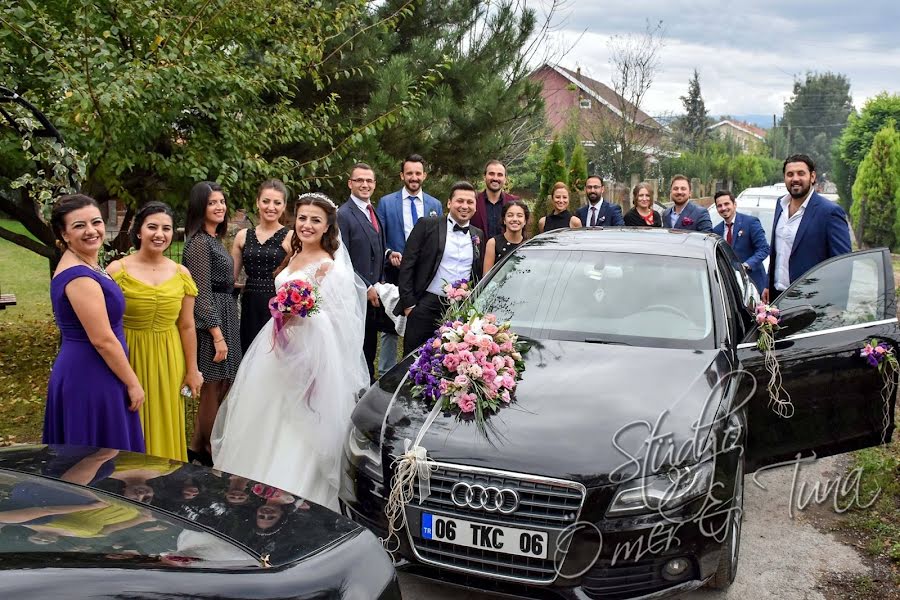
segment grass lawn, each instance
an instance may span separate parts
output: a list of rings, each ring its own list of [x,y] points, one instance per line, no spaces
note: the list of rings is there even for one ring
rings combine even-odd
[[[56,356],[59,335],[53,319],[49,296],[49,267],[46,259],[5,240],[0,240],[0,291],[17,295],[17,305],[0,311],[0,402],[0,443],[39,441],[41,434],[46,387],[51,365]],[[3,227],[21,233],[26,232],[16,221],[0,221]]]

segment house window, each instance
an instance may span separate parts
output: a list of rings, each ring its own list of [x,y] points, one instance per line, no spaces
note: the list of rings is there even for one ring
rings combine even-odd
[[[580,99],[579,104],[580,108],[583,109],[590,109],[591,107],[591,100],[589,99]]]

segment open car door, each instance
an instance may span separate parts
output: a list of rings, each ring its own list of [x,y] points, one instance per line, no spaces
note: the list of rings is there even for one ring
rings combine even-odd
[[[783,387],[790,395],[794,410],[791,417],[778,416],[770,407],[766,385],[769,380],[762,353],[756,347],[757,334],[754,329],[738,347],[738,356],[743,366],[756,380],[756,389],[748,401],[747,471],[794,458],[799,453],[821,457],[889,442],[894,426],[894,400],[897,389],[891,388],[889,404],[882,400],[882,375],[859,354],[866,342],[874,337],[886,342],[900,355],[900,328],[896,314],[894,282],[890,255],[888,249],[876,249],[837,256],[816,266],[793,283],[773,304],[783,311],[815,312],[814,320],[797,330],[776,331],[775,352],[781,371]]]

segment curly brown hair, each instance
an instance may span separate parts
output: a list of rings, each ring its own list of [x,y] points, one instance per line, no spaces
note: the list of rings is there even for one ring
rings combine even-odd
[[[301,206],[311,205],[321,208],[326,214],[328,226],[322,237],[321,246],[333,259],[339,246],[339,230],[337,226],[336,217],[337,208],[333,201],[325,195],[317,192],[301,194],[294,205],[295,225],[290,245],[291,249],[282,262],[276,269],[273,274],[275,276],[287,267],[292,258],[302,251],[302,243],[296,231],[296,214]]]

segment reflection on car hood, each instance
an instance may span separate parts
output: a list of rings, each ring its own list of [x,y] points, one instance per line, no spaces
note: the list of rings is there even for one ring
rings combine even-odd
[[[670,435],[676,449],[692,454],[693,447],[703,448],[705,433],[695,442],[692,425],[702,417],[707,424],[717,408],[721,398],[719,380],[730,369],[725,353],[719,351],[645,348],[558,341],[540,341],[525,354],[526,370],[516,392],[516,402],[488,418],[489,430],[486,438],[471,421],[461,421],[449,413],[440,414],[422,440],[429,456],[435,460],[580,481],[588,486],[605,484],[613,471],[620,478],[633,457],[640,459],[646,452],[643,443],[658,420],[657,436]],[[381,421],[395,387],[412,360],[408,358],[376,385],[358,406],[353,421],[373,439],[383,438],[385,455],[401,455],[405,439],[414,440],[430,408],[421,401],[412,399],[408,380],[397,396],[385,420]],[[670,447],[660,441],[655,451]]]
[[[359,526],[328,509],[287,495],[269,486],[218,471],[163,458],[128,452],[105,451],[113,455],[94,465],[88,481],[72,477],[78,465],[83,468],[85,457],[96,456],[97,448],[62,445],[23,446],[0,449],[0,468],[52,479],[77,488],[82,487],[71,481],[85,483],[87,487],[125,498],[137,499],[142,504],[189,521],[195,525],[241,546],[259,558],[261,564],[274,567],[289,564],[313,555],[361,531]],[[281,515],[270,528],[259,528],[258,523],[270,523],[256,518],[262,506],[276,506]]]

